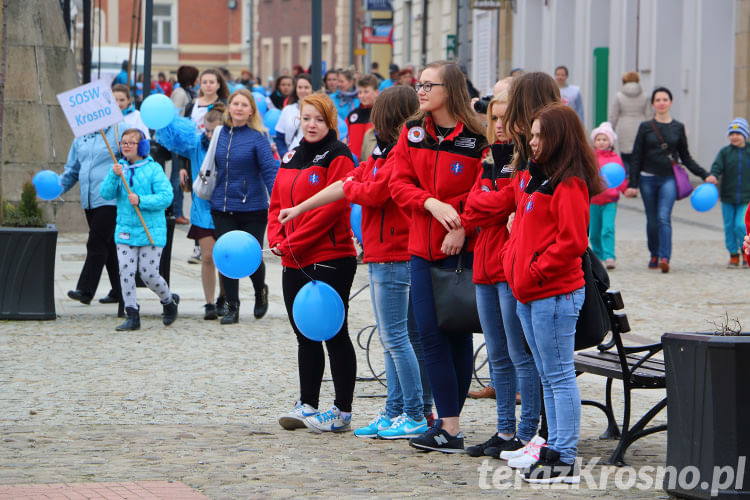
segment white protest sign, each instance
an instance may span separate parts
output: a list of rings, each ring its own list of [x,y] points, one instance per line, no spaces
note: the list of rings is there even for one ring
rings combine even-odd
[[[122,121],[123,116],[109,86],[104,81],[100,80],[70,90],[57,95],[58,100],[75,136],[78,137],[95,132]]]

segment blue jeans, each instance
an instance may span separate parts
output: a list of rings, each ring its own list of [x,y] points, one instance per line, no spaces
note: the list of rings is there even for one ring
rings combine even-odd
[[[409,338],[408,325],[408,314],[410,279],[409,262],[391,262],[387,263],[369,263],[371,299],[378,327],[379,336],[384,349],[387,386],[386,413],[391,419],[403,413],[416,420],[423,419],[422,387],[418,361]]]
[[[432,289],[431,267],[456,268],[457,257],[453,256],[437,261],[429,261],[416,256],[411,256],[411,296],[416,320],[424,351],[424,366],[428,375],[439,417],[458,417],[465,401],[470,384],[473,371],[473,346],[472,333],[468,331],[464,334],[448,334],[438,329]],[[471,268],[473,261],[473,253],[465,253],[464,264],[467,268]]]
[[[575,334],[577,319],[585,297],[584,286],[571,293],[532,301],[527,304],[518,302],[517,311],[542,382],[545,408],[549,433],[548,446],[559,453],[561,462],[571,464],[575,461],[580,431],[581,402],[574,366],[574,356]]]
[[[607,259],[615,259],[615,223],[617,208],[617,202],[613,202],[603,205],[590,204],[590,214],[589,235],[592,249],[598,258],[603,261]]]
[[[744,237],[746,233],[745,220],[745,214],[748,207],[748,203],[742,204],[736,204],[721,202],[725,239],[725,244],[727,249],[730,254],[740,253],[742,248]]]
[[[677,198],[676,182],[673,176],[654,176],[640,175],[640,188],[647,220],[647,243],[651,257],[656,257],[670,259],[671,255],[671,240],[672,236],[671,219],[672,208]]]
[[[495,389],[497,410],[497,432],[516,435],[515,397],[517,389],[516,380],[520,386],[522,402],[521,418],[517,434],[520,440],[527,441],[534,437],[539,423],[541,406],[540,385],[540,378],[532,356],[525,350],[524,335],[516,310],[516,301],[506,281],[491,285],[483,284],[476,284],[477,307],[484,334],[491,371],[492,385]]]

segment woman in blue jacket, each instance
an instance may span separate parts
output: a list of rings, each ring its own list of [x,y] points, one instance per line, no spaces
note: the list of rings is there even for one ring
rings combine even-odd
[[[76,183],[80,183],[80,200],[89,229],[88,239],[86,245],[86,258],[75,290],[70,290],[67,296],[84,304],[89,304],[93,298],[99,283],[103,268],[106,267],[111,287],[110,293],[99,301],[112,304],[120,299],[120,287],[114,241],[116,211],[115,200],[104,200],[100,195],[100,187],[112,163],[112,159],[104,139],[99,131],[76,138],[71,146],[61,179],[64,193],[70,190]],[[104,129],[104,133],[107,143],[116,151],[122,133],[130,126],[122,122]]]
[[[204,163],[209,162],[217,173],[216,186],[209,201],[217,239],[227,232],[241,230],[252,234],[262,246],[268,218],[269,199],[278,168],[278,161],[274,159],[270,144],[253,96],[249,90],[241,89],[234,92],[229,98],[225,124],[215,129],[211,143],[215,144],[213,156],[206,155]],[[222,324],[238,323],[239,319],[239,281],[222,275],[221,279],[226,296],[227,306],[226,314],[221,320]],[[265,267],[262,261],[257,271],[250,276],[255,292],[254,316],[259,319],[264,316],[268,308],[268,288],[265,282]]]
[[[101,186],[100,193],[104,199],[117,201],[117,221],[115,232],[121,286],[127,318],[126,322],[118,326],[116,330],[136,330],[140,329],[139,307],[136,301],[136,290],[135,273],[139,273],[142,280],[152,291],[158,295],[163,306],[163,323],[168,326],[176,320],[179,296],[172,294],[167,283],[158,272],[162,251],[167,239],[165,209],[171,204],[173,197],[171,184],[160,166],[149,155],[149,142],[139,129],[128,129],[123,134],[121,148],[124,158],[110,169]],[[128,183],[130,192],[123,186],[122,174]],[[139,207],[143,220],[142,224],[134,207]],[[147,227],[153,242],[150,241],[143,224]]]

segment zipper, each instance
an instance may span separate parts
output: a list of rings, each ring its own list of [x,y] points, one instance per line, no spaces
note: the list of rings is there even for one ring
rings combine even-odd
[[[385,209],[384,207],[381,212],[381,217],[380,236],[380,242],[383,243],[384,241],[383,233],[384,229]]]
[[[227,146],[227,152],[225,166],[225,186],[224,207],[224,212],[228,211],[227,210],[228,185],[228,163],[231,144],[233,136],[233,126],[230,129],[230,135],[229,142]]]
[[[484,243],[483,256],[482,263],[485,276],[489,283],[491,280],[488,274],[486,266],[487,254],[487,246],[489,238],[489,236],[488,235],[485,239]]]
[[[246,201],[247,197],[247,183],[246,179],[243,178],[242,186],[242,190],[243,194],[242,201],[243,205]]]
[[[328,231],[329,237],[334,247],[336,247],[336,242],[335,237],[334,228],[332,228]]]
[[[296,205],[294,201],[293,195],[293,191],[295,183],[301,172],[301,170],[298,170],[297,173],[294,178],[290,188],[290,198],[292,206]],[[295,229],[294,226],[294,220],[292,220],[291,223],[291,229],[293,233]]]
[[[741,193],[742,171],[742,150],[740,149],[738,153],[739,153],[739,167],[738,169],[739,173],[738,177],[737,196],[737,204],[741,204]]]
[[[436,199],[438,195],[436,182],[437,180],[437,171],[439,154],[441,142],[439,140],[436,152],[433,176],[433,187]],[[431,244],[431,228],[434,217],[430,214],[428,225],[428,252],[430,257],[430,261],[434,260],[433,258]]]

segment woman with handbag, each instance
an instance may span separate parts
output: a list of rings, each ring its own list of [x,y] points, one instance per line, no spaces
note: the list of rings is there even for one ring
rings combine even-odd
[[[279,425],[288,430],[307,427],[316,432],[342,432],[350,430],[352,406],[356,374],[356,357],[348,330],[348,309],[349,295],[356,270],[356,254],[351,236],[349,203],[342,199],[303,214],[286,224],[279,223],[280,211],[303,201],[330,185],[344,178],[354,167],[354,162],[348,147],[338,139],[336,109],[332,100],[323,93],[307,95],[300,103],[300,119],[304,138],[298,147],[285,154],[273,189],[268,217],[268,235],[269,245],[274,253],[281,256],[283,268],[282,289],[289,319],[297,339],[300,398],[293,410],[279,418]],[[326,283],[336,290],[344,305],[345,315],[342,327],[333,337],[325,341],[335,392],[334,404],[329,411],[318,412],[320,391],[325,365],[325,357],[322,342],[309,339],[297,328],[293,314],[293,304],[298,292],[313,279]]]
[[[393,202],[388,186],[393,164],[386,161],[392,151],[404,122],[418,110],[419,104],[415,91],[411,87],[395,86],[385,90],[377,99],[372,109],[372,122],[377,133],[378,145],[370,157],[349,173],[345,180],[335,182],[298,205],[280,210],[279,221],[284,225],[306,211],[343,199],[362,205],[362,245],[364,252],[364,261],[369,267],[371,297],[380,339],[384,349],[387,395],[384,408],[367,426],[356,429],[354,433],[356,437],[394,439],[406,439],[420,435],[427,429],[432,412],[431,392],[416,351],[421,351],[421,344],[409,313],[409,255],[407,247],[410,220],[400,207]]]
[[[695,175],[707,182],[717,184],[717,178],[698,165],[690,155],[684,125],[671,117],[672,93],[666,87],[658,87],[652,92],[651,103],[655,113],[653,119],[640,123],[632,151],[629,183],[624,195],[628,197],[635,197],[640,188],[647,220],[647,243],[650,254],[648,269],[661,269],[662,273],[668,273],[670,268],[672,231],[671,224],[671,212],[676,200],[687,196],[692,188],[682,166],[677,163],[678,159]]]
[[[458,65],[441,61],[428,64],[422,72],[416,87],[420,103],[420,112],[407,122],[388,161],[394,163],[390,184],[391,197],[411,216],[408,250],[411,257],[411,296],[417,324],[424,348],[425,363],[439,417],[423,435],[410,439],[410,445],[419,449],[455,453],[464,451],[459,416],[469,389],[473,368],[473,352],[472,333],[480,329],[467,326],[463,316],[459,317],[456,302],[462,299],[472,303],[475,299],[470,276],[475,238],[474,228],[461,219],[467,197],[481,170],[481,158],[487,146],[483,128],[470,107],[465,78]],[[439,326],[438,313],[450,313],[444,319],[464,325],[462,331],[450,331]],[[437,291],[450,290],[448,297],[449,304],[436,304],[432,286]],[[451,296],[453,285],[462,280],[469,285],[461,296]],[[447,275],[446,285],[433,283],[433,275]],[[472,305],[465,310],[476,318],[476,306]]]
[[[533,358],[526,349],[522,327],[516,312],[516,301],[508,284],[498,255],[508,240],[507,216],[499,216],[492,195],[511,183],[513,171],[511,164],[515,147],[504,130],[503,119],[508,103],[507,89],[491,100],[487,110],[488,121],[487,138],[491,145],[491,153],[483,163],[483,173],[469,194],[464,218],[480,228],[475,250],[473,279],[476,287],[477,307],[484,335],[492,382],[496,394],[497,430],[486,442],[467,448],[467,453],[472,457],[487,456],[498,458],[502,452],[519,450],[528,444],[535,436],[539,422],[541,409],[540,380]],[[522,402],[521,420],[517,432],[515,416],[517,380]]]
[[[230,97],[224,125],[214,130],[200,173],[213,169],[215,187],[210,195],[211,214],[215,228],[214,232],[217,240],[225,233],[235,230],[245,231],[253,235],[262,247],[267,222],[269,194],[272,190],[279,163],[275,160],[253,97],[248,89],[238,89]],[[239,323],[239,280],[220,275],[226,296],[227,312],[221,320],[222,324]],[[259,268],[250,276],[255,293],[254,317],[261,319],[268,309],[268,287],[265,282],[265,266],[262,260]],[[197,182],[203,181],[199,175]]]
[[[524,476],[527,481],[536,483],[579,482],[580,477],[574,467],[580,430],[580,399],[573,360],[577,319],[585,298],[584,279],[581,258],[588,246],[589,199],[604,189],[595,158],[577,114],[567,105],[553,104],[539,110],[532,122],[529,145],[533,160],[529,166],[530,178],[518,199],[512,189],[503,189],[504,199],[499,201],[499,208],[508,212],[516,210],[510,239],[501,254],[504,273],[517,301],[517,313],[542,382],[549,432],[548,446],[540,450],[539,458]]]
[[[223,103],[217,103],[204,117],[204,131],[199,136],[196,126],[192,120],[180,116],[175,118],[168,126],[156,131],[156,140],[167,149],[173,153],[189,159],[193,178],[198,179],[199,170],[207,153],[214,129],[221,128],[225,110]],[[219,311],[215,302],[216,278],[216,269],[211,256],[216,239],[209,201],[202,198],[191,192],[191,226],[186,236],[200,246],[201,279],[206,302],[204,306],[204,320],[215,320],[222,311]],[[182,169],[180,173],[180,183],[185,186],[189,177],[187,170]],[[223,302],[223,288],[216,302]]]

